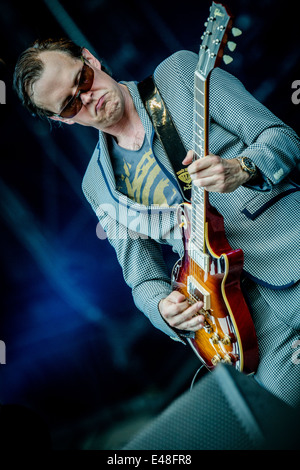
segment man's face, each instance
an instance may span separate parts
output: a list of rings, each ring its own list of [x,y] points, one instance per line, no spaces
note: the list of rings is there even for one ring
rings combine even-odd
[[[121,86],[101,69],[101,65],[91,54],[87,53],[86,57],[89,61],[89,65],[94,71],[94,80],[91,89],[87,92],[80,95],[83,106],[76,116],[70,119],[61,119],[65,122],[70,123],[77,123],[86,126],[91,126],[104,131],[108,131],[118,124],[123,115],[124,109],[124,98]],[[32,88],[34,101],[37,106],[44,108],[58,115],[76,92],[83,64],[81,60],[75,59],[64,53],[53,51],[45,51],[40,53],[40,58],[44,64],[44,70],[41,77],[34,83]]]

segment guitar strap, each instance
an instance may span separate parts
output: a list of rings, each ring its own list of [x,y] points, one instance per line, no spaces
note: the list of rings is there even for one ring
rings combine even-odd
[[[144,105],[152,122],[156,133],[168,157],[176,175],[179,186],[183,197],[186,201],[190,202],[191,196],[191,179],[187,169],[182,167],[181,162],[185,157],[187,152],[183,144],[173,121],[155,83],[152,76],[150,76],[137,84],[138,89]]]

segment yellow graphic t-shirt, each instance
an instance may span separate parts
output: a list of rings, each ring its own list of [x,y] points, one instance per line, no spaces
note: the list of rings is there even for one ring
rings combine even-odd
[[[125,149],[118,146],[116,142],[112,139],[112,143],[110,148],[115,177],[118,190],[136,202],[148,206],[154,204],[171,206],[181,203],[182,199],[179,191],[164,173],[162,169],[157,162],[146,137],[145,137],[143,145],[140,150],[134,151]]]

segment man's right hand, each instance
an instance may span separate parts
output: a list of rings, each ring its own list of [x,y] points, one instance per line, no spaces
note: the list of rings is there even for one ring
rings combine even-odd
[[[173,328],[195,332],[203,327],[204,320],[204,316],[198,313],[203,306],[203,302],[197,302],[191,305],[183,294],[177,291],[174,291],[165,298],[160,301],[159,308],[160,313],[165,321]]]

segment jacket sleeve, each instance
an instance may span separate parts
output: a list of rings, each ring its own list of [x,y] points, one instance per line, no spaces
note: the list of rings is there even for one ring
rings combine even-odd
[[[102,214],[98,209],[97,213],[101,226],[105,231],[109,242],[115,250],[118,261],[122,269],[124,280],[132,290],[133,299],[138,309],[143,312],[153,325],[173,339],[184,343],[180,337],[164,320],[160,314],[158,307],[159,301],[169,295],[172,290],[170,282],[170,277],[164,261],[161,246],[158,242],[149,238],[144,238],[139,234],[129,229],[102,211]]]
[[[211,75],[210,98],[210,110],[211,118],[221,126],[240,138],[245,145],[242,155],[250,158],[259,169],[267,184],[265,189],[269,189],[273,184],[277,184],[290,174],[299,161],[300,149],[300,140],[296,133],[250,94],[239,80],[227,72],[221,69],[214,69]]]

